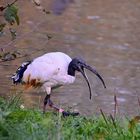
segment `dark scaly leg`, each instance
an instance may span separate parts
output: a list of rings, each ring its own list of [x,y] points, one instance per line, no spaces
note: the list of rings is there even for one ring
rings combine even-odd
[[[60,108],[53,104],[53,103],[50,98],[49,98],[48,102],[49,106],[56,110],[57,111],[63,113],[64,111],[64,110]]]
[[[70,116],[76,116],[80,114],[77,112],[67,112],[60,108],[59,108],[53,104],[53,103],[49,98],[48,102],[49,106],[53,108],[57,111],[61,113],[62,113],[62,114],[64,117],[72,115]]]
[[[45,98],[44,99],[44,104],[43,108],[43,112],[44,114],[46,110],[46,106],[50,97],[51,96],[47,94]]]
[[[50,99],[50,94],[47,94],[44,100],[43,112],[45,113],[46,109],[46,105],[48,104],[49,106],[53,108],[57,111],[59,112],[63,112],[64,110],[60,108],[59,108],[53,104],[53,103]]]
[[[72,115],[70,116],[76,116],[80,114],[77,112],[73,113],[75,112],[70,113],[72,112],[67,112],[60,108],[59,108],[53,104],[53,103],[50,99],[50,93],[49,95],[47,94],[44,100],[44,105],[43,112],[45,113],[47,102],[49,106],[59,112],[61,112],[64,117],[68,116]]]

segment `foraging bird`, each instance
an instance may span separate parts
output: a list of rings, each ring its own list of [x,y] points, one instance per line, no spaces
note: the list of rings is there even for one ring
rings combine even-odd
[[[60,52],[52,52],[43,55],[39,57],[34,59],[33,61],[29,61],[25,62],[17,69],[16,73],[12,76],[13,82],[15,84],[21,83],[22,84],[26,87],[25,88],[33,87],[35,88],[39,87],[43,89],[46,93],[46,96],[44,100],[44,105],[43,109],[45,113],[45,111],[46,105],[49,104],[49,106],[57,110],[58,111],[63,113],[63,115],[69,115],[67,111],[66,113],[63,109],[60,109],[54,105],[50,98],[51,91],[53,88],[65,85],[72,84],[75,80],[75,75],[76,71],[81,72],[81,73],[85,79],[88,85],[90,94],[90,100],[91,98],[91,89],[90,84],[88,78],[85,73],[84,69],[86,69],[97,75],[103,84],[104,88],[106,88],[104,80],[102,78],[94,68],[85,63],[85,61],[79,58],[75,58],[71,59],[67,54]]]

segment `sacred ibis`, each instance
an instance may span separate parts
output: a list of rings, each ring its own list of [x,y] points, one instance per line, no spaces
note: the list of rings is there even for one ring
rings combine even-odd
[[[80,58],[76,58],[78,57],[71,59],[67,54],[60,52],[50,52],[34,59],[33,61],[29,61],[25,62],[17,69],[16,73],[12,76],[13,82],[15,84],[16,84],[20,83],[24,85],[26,89],[30,87],[37,88],[41,88],[46,92],[46,96],[44,100],[44,105],[43,109],[45,113],[45,111],[46,105],[49,104],[49,106],[55,109],[60,112],[62,112],[63,115],[69,115],[68,112],[66,112],[62,109],[59,108],[54,105],[50,98],[51,91],[53,88],[65,85],[72,84],[75,80],[76,76],[75,78],[76,71],[81,72],[81,73],[85,79],[89,88],[90,96],[90,100],[91,98],[91,89],[90,84],[88,78],[85,73],[84,69],[86,69],[97,75],[103,84],[104,88],[106,88],[105,82],[96,70],[87,64],[86,65],[85,61]]]

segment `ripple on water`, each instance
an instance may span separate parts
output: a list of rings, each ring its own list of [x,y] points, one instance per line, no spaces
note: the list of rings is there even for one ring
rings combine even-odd
[[[123,103],[127,101],[126,99],[121,97],[117,97],[117,102],[119,103]],[[112,105],[116,104],[114,103],[116,102],[111,102]]]
[[[128,95],[132,95],[132,94],[129,90],[124,88],[118,88],[120,87],[116,88],[117,92],[117,93],[122,94]]]

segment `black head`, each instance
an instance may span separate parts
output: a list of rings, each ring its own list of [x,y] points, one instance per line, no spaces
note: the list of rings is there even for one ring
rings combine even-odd
[[[77,71],[81,72],[81,73],[85,79],[88,85],[90,93],[90,100],[91,98],[92,93],[91,95],[91,89],[90,84],[88,78],[85,73],[84,68],[85,68],[93,73],[97,76],[98,76],[98,77],[101,81],[103,84],[104,88],[106,88],[106,87],[105,83],[103,79],[95,69],[85,63],[85,61],[80,58],[76,58],[72,59],[72,60],[69,65],[68,70],[68,74],[72,76],[75,76],[75,72]]]

